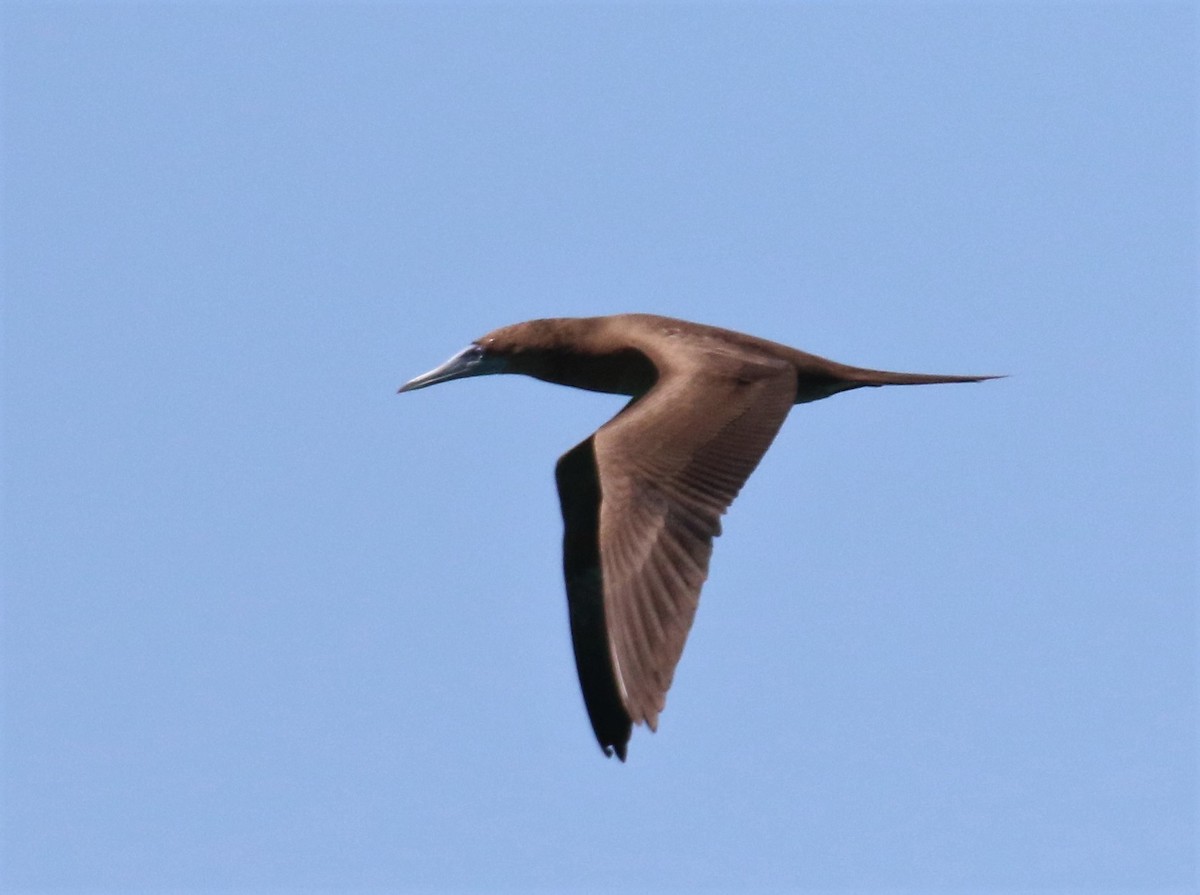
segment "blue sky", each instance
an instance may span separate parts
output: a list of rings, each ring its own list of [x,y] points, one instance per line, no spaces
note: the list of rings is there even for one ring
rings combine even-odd
[[[9,892],[692,890],[1191,890],[1197,879],[1197,13],[1191,4],[103,4],[5,3],[2,36],[3,676],[0,886]],[[394,388],[495,326],[532,317],[656,312],[740,329],[853,364],[923,372],[1012,374],[986,385],[872,390],[797,408],[730,514],[658,734],[635,730],[627,765],[605,760],[594,743],[574,676],[561,579],[554,460],[616,412],[621,401],[508,376],[471,380],[397,397]]]

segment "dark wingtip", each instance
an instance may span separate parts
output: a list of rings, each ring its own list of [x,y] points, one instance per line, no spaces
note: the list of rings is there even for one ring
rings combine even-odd
[[[601,743],[601,747],[606,757],[610,758],[615,754],[622,763],[626,762],[628,741],[615,743]]]

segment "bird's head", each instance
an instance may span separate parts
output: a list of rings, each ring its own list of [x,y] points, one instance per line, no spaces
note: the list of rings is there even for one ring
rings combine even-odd
[[[409,381],[398,389],[400,393],[420,389],[436,384],[456,379],[511,371],[506,354],[489,350],[487,346],[480,340],[469,345],[435,368]]]
[[[401,393],[456,379],[498,373],[521,373],[543,378],[551,356],[573,353],[579,340],[576,320],[534,320],[497,329],[479,338],[434,369],[411,380],[398,389]]]

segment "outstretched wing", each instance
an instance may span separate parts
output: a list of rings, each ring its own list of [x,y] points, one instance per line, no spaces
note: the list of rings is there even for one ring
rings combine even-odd
[[[707,355],[701,363],[678,365],[661,372],[657,385],[560,460],[556,475],[565,524],[564,566],[577,668],[591,722],[602,747],[624,759],[632,723],[646,723],[654,730],[695,613],[720,519],[772,442],[796,397],[796,376],[792,366],[771,361]]]

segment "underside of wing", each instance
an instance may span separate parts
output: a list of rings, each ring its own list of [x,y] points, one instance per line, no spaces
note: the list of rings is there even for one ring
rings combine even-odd
[[[556,469],[556,479],[564,521],[563,561],[571,632],[579,679],[590,721],[598,741],[608,756],[614,752],[624,761],[632,724],[614,670],[609,640],[600,561],[599,528],[600,488],[595,460],[593,435],[561,457]]]
[[[766,451],[795,400],[795,376],[790,367],[745,363],[674,372],[558,462],[557,478],[565,525],[564,563],[576,660],[589,716],[602,747],[615,750],[623,758],[632,723],[656,724],[694,617],[720,518]]]

